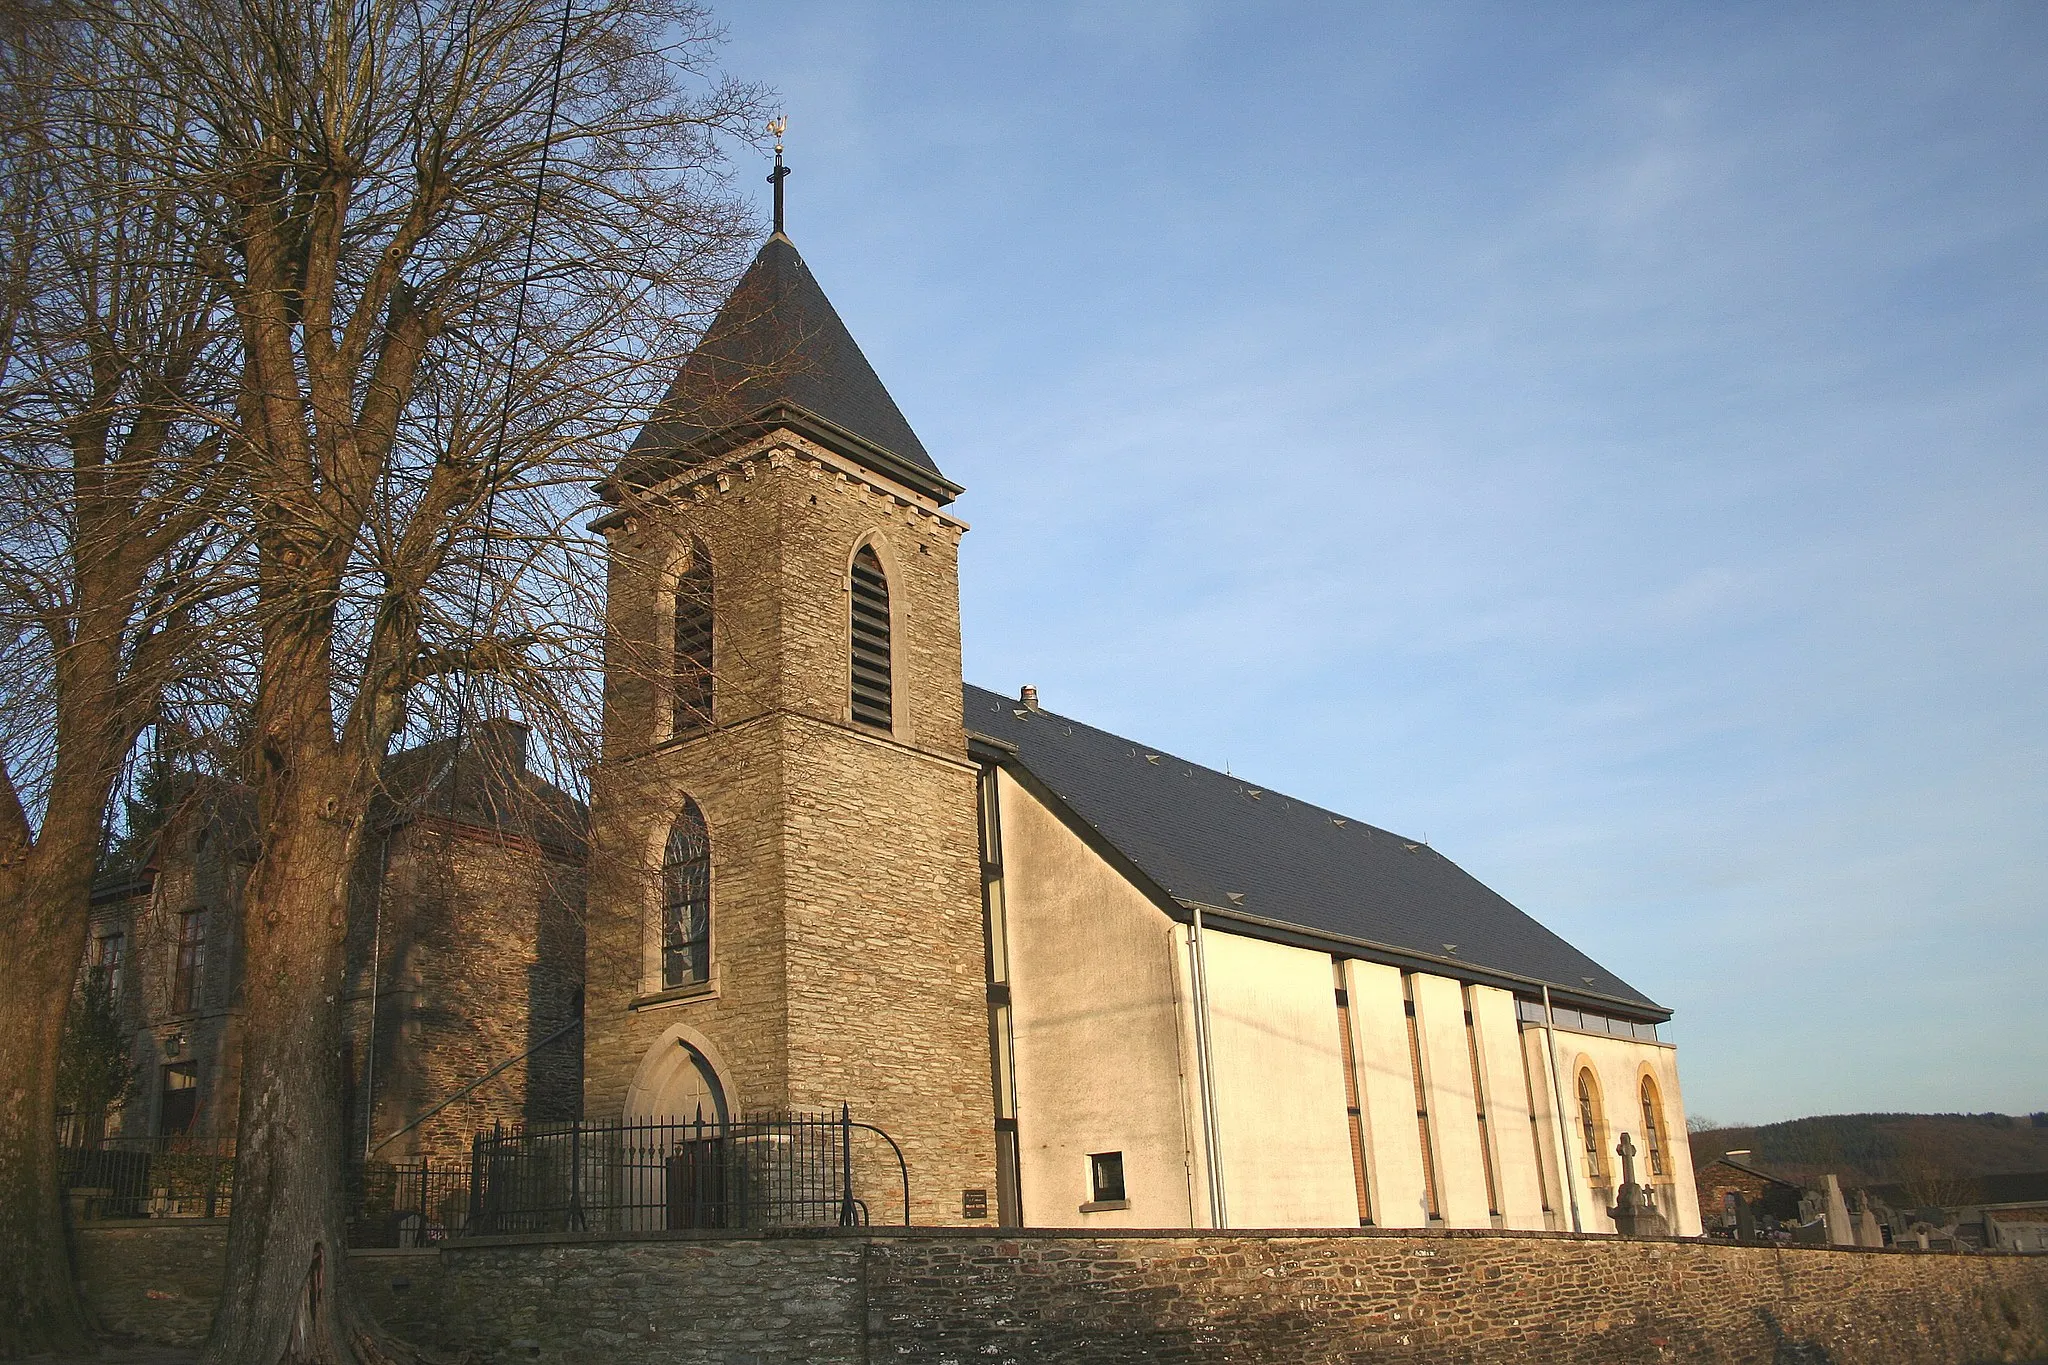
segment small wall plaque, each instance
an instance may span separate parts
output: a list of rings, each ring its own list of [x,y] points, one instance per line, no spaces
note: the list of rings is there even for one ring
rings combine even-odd
[[[962,1215],[964,1219],[986,1219],[988,1215],[988,1194],[986,1189],[967,1189],[962,1191]]]

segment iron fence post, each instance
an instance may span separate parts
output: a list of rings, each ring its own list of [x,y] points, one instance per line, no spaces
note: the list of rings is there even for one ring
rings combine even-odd
[[[570,1195],[567,1219],[569,1231],[584,1231],[585,1226],[581,1200],[580,1176],[581,1170],[580,1145],[581,1119],[571,1123],[570,1134]]]
[[[852,1182],[851,1153],[851,1132],[850,1105],[843,1101],[840,1122],[841,1195],[839,1215],[840,1227],[854,1226],[856,1222],[856,1208]]]
[[[480,1131],[473,1134],[472,1151],[472,1164],[469,1195],[469,1228],[478,1233],[485,1232],[483,1204],[486,1135]]]

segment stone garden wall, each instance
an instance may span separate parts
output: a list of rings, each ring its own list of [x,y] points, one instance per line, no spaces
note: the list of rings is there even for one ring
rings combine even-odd
[[[725,1365],[1001,1362],[1546,1362],[1756,1362],[1774,1365],[1907,1365],[2048,1360],[2048,1257],[1970,1256],[1475,1232],[1136,1233],[1108,1235],[918,1231],[616,1239],[480,1239],[425,1252],[358,1252],[352,1259],[359,1283],[390,1327],[430,1348],[474,1350],[481,1360]],[[203,1228],[140,1232],[106,1224],[81,1232],[89,1297],[110,1323],[165,1340],[191,1340],[202,1291],[192,1267],[218,1263],[223,1242]]]

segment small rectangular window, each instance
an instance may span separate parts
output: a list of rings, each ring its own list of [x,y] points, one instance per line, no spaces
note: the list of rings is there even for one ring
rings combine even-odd
[[[171,1008],[174,1013],[190,1012],[198,1008],[203,980],[205,911],[193,910],[181,914],[176,952]]]
[[[1118,1202],[1126,1200],[1123,1154],[1119,1151],[1089,1155],[1091,1202],[1098,1203]]]

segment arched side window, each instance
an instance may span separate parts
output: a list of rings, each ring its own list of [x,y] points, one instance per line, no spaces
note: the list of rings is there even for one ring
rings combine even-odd
[[[1646,1155],[1650,1173],[1660,1177],[1666,1174],[1661,1117],[1661,1101],[1654,1079],[1646,1073],[1641,1082],[1641,1101]]]
[[[1598,1120],[1597,1086],[1590,1068],[1580,1068],[1576,1086],[1587,1174],[1591,1180],[1599,1180],[1603,1171],[1601,1126]]]
[[[863,546],[854,557],[851,573],[851,656],[850,679],[851,713],[855,721],[887,730],[893,726],[893,694],[889,586],[879,558],[872,546]]]
[[[671,829],[664,858],[662,880],[662,989],[673,989],[709,980],[711,854],[707,827],[696,803],[688,799]]]
[[[701,541],[692,539],[687,564],[677,577],[674,591],[671,734],[680,735],[712,725],[714,692],[714,578],[711,560]]]

